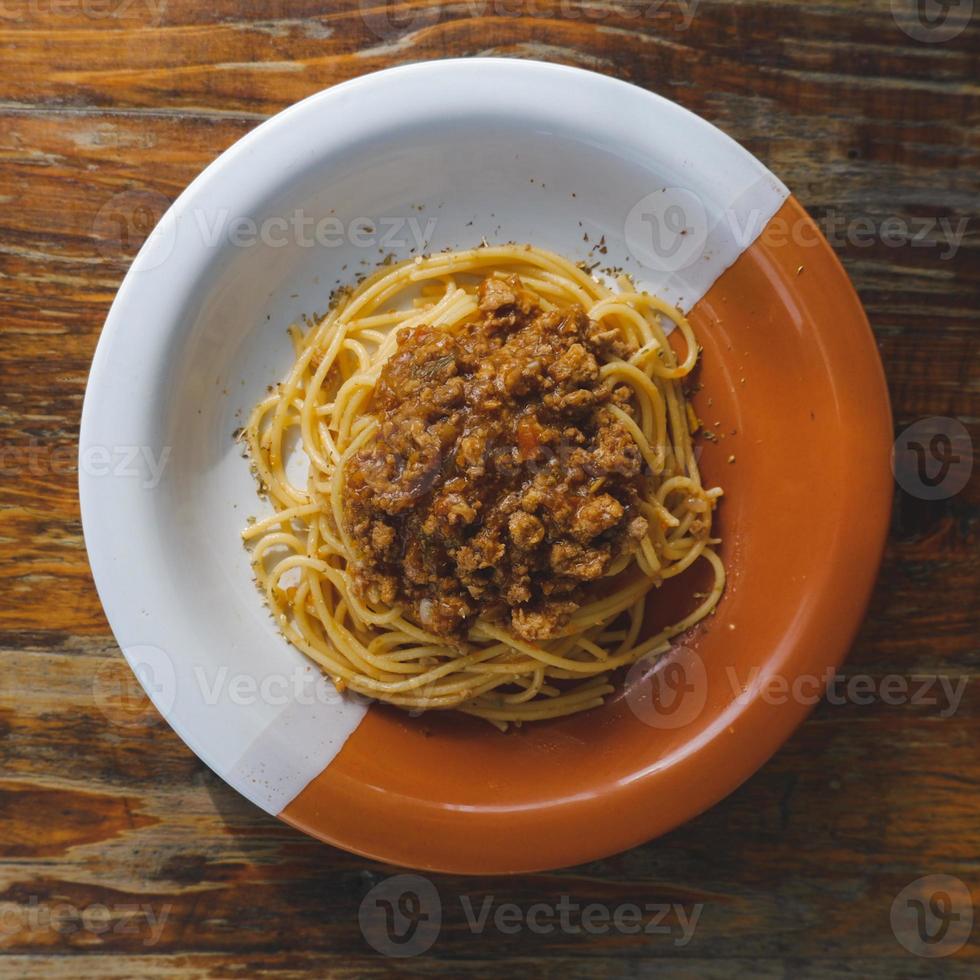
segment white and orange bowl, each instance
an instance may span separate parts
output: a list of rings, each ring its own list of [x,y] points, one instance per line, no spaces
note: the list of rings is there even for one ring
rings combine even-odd
[[[162,716],[205,763],[254,803],[316,837],[358,854],[418,869],[481,873],[533,871],[598,859],[660,835],[719,801],[758,769],[798,725],[855,636],[875,578],[889,516],[891,422],[886,388],[872,335],[851,284],[813,221],[774,175],[721,131],[677,105],[623,82],[580,70],[527,61],[472,59],[416,64],[362,77],[312,96],[262,124],[215,160],[172,205],[133,263],[113,304],[92,363],[80,434],[80,492],[85,539],[98,590],[118,644]],[[726,488],[718,519],[729,585],[715,615],[678,642],[652,673],[631,672],[631,691],[590,712],[502,734],[481,721],[434,711],[417,717],[342,697],[279,633],[256,589],[240,534],[248,516],[265,513],[234,432],[268,385],[283,376],[293,357],[285,326],[325,306],[332,289],[383,258],[476,245],[482,239],[533,243],[572,258],[622,268],[688,313],[704,350],[694,407],[721,439],[702,442],[705,483]],[[651,594],[659,618],[669,618],[670,591]]]

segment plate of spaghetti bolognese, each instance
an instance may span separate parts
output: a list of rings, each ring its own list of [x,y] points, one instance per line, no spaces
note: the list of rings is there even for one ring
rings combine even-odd
[[[881,555],[890,498],[890,415],[880,362],[859,301],[827,242],[789,190],[754,157],[704,120],[655,95],[598,74],[541,63],[479,58],[394,68],[325,90],[271,118],[219,157],[179,196],[146,242],[119,290],[95,354],[84,406],[79,452],[129,445],[157,463],[153,479],[79,471],[83,522],[94,577],[117,642],[158,711],[202,760],[253,802],[299,829],[355,853],[419,869],[483,873],[531,871],[593,860],[651,839],[711,806],[756,771],[800,723],[811,702],[765,698],[768,681],[819,676],[842,661],[863,614]]]

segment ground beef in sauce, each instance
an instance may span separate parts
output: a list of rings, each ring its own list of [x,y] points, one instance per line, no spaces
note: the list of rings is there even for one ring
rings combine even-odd
[[[600,329],[579,307],[543,311],[516,277],[485,279],[479,290],[479,315],[455,334],[424,326],[400,330],[396,351],[381,372],[370,408],[382,422],[378,435],[346,464],[346,517],[356,552],[355,583],[369,601],[404,604],[421,627],[444,637],[462,637],[477,615],[500,623],[524,639],[539,640],[553,636],[587,597],[590,584],[603,577],[616,558],[633,551],[648,528],[637,508],[642,459],[629,433],[608,409],[616,404],[632,415],[629,388],[599,380],[601,363],[631,353],[618,332]]]

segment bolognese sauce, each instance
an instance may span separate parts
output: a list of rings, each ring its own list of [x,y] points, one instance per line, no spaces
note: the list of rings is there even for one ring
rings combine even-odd
[[[380,423],[376,436],[346,463],[345,517],[354,548],[354,582],[362,597],[373,603],[403,606],[423,629],[444,638],[463,637],[477,617],[502,624],[520,638],[535,641],[555,637],[584,600],[592,584],[620,568],[647,532],[647,521],[639,512],[643,459],[631,434],[610,409],[613,405],[634,416],[631,388],[602,379],[601,364],[612,358],[628,358],[635,350],[618,330],[603,329],[577,305],[544,309],[516,277],[484,279],[479,289],[477,315],[454,331],[422,325],[400,330],[396,350],[381,369],[370,408]]]

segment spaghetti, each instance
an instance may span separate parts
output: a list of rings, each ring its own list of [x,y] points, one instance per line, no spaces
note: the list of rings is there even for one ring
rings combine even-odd
[[[665,653],[670,639],[711,614],[723,591],[726,576],[711,534],[711,516],[722,490],[703,488],[691,438],[698,424],[681,386],[696,364],[699,349],[691,327],[679,311],[621,278],[615,291],[556,254],[530,246],[504,245],[437,254],[383,267],[342,296],[330,312],[306,331],[290,327],[296,358],[288,377],[255,407],[244,432],[255,473],[276,512],[244,530],[257,579],[283,635],[325,671],[337,686],[408,710],[456,709],[500,726],[573,714],[598,706],[612,690],[611,673],[646,656]],[[599,378],[629,396],[606,409],[643,461],[635,505],[642,516],[635,548],[615,558],[550,634],[537,638],[512,628],[498,616],[476,614],[467,619],[459,638],[434,630],[402,596],[365,591],[356,575],[364,550],[351,528],[346,481],[354,463],[378,441],[383,421],[374,410],[379,381],[407,331],[426,329],[457,337],[473,327],[480,315],[479,282],[516,277],[541,311],[582,308],[590,321],[622,338],[621,356],[609,353],[598,367]],[[709,564],[714,580],[691,613],[650,637],[643,633],[647,592],[684,572],[700,558]],[[285,473],[289,445],[297,437],[309,465],[306,486],[296,486]],[[676,354],[666,337],[664,320],[674,324],[684,342],[683,356]]]

